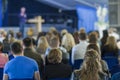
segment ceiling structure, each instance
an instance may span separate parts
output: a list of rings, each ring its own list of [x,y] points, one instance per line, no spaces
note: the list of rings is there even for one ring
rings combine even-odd
[[[107,5],[108,4],[108,0],[37,0],[39,1],[50,6],[58,8],[62,10],[75,10],[77,5],[83,5],[87,6],[96,7],[96,5]]]

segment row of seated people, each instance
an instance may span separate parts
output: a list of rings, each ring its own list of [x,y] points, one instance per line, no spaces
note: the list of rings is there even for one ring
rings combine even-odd
[[[98,51],[96,52],[100,55],[98,56],[104,55],[103,52],[106,54],[103,47],[100,51],[100,46],[99,46],[97,38],[95,32],[92,32],[89,36],[89,43],[86,36],[86,34],[83,30],[79,35],[79,37],[78,37],[80,41],[78,42],[80,43],[75,45],[75,44],[73,36],[69,33],[65,33],[63,37],[62,36],[61,44],[59,39],[60,38],[56,37],[56,33],[54,31],[54,36],[52,37],[53,34],[50,34],[50,33],[45,36],[40,37],[38,41],[38,44],[41,44],[42,46],[37,45],[40,47],[38,48],[37,48],[37,51],[42,55],[39,55],[36,51],[36,49],[35,45],[33,45],[33,40],[30,38],[26,38],[23,40],[24,48],[24,55],[33,59],[38,63],[40,74],[41,72],[41,78],[43,79],[48,77],[45,77],[45,70],[47,69],[43,69],[50,64],[47,65],[47,60],[49,64],[49,60],[47,56],[49,56],[50,51],[57,48],[58,49],[61,51],[62,51],[62,61],[63,63],[69,65],[67,66],[72,66],[72,69],[74,69],[74,65],[76,60],[82,59],[84,64],[84,62],[85,54],[88,49],[87,50],[88,45],[93,45],[89,48],[91,49],[91,48]],[[110,38],[109,36],[106,42],[106,45],[109,45],[112,41],[112,45],[113,47],[110,47],[110,48],[107,46],[107,49],[104,49],[110,51],[111,49],[111,53],[113,49],[113,55],[109,55],[116,58],[118,58],[118,48],[116,48],[115,42],[115,41],[114,37],[110,36]],[[101,63],[104,67],[106,64],[105,71],[106,73],[110,73],[107,71],[109,71],[107,67],[107,65],[105,61],[101,59],[101,58],[100,56]],[[39,49],[41,47],[43,47],[46,43],[48,40],[47,48],[43,49],[45,48],[41,49],[43,50]],[[79,65],[78,70],[80,67]],[[61,45],[63,46],[58,46]],[[49,47],[48,45],[49,43]],[[46,39],[47,37],[47,40]],[[43,39],[45,40],[42,40]],[[115,46],[114,46],[113,45],[115,45]]]
[[[32,80],[34,72],[32,72],[38,70],[35,75],[37,76],[36,80],[39,80],[39,73],[37,73],[39,69],[38,68],[38,67],[37,63],[33,60],[27,57],[24,57],[22,51],[22,47],[20,43],[16,42],[12,44],[11,47],[13,54],[15,57],[15,58],[7,63],[4,68],[4,75],[3,80],[7,80],[8,76],[10,78],[8,79],[14,80],[19,79]],[[103,60],[101,60],[100,56],[97,50],[93,49],[89,47],[86,53],[85,52],[85,57],[83,61],[83,64],[82,64],[80,69],[79,70],[75,70],[74,73],[75,73],[74,80],[80,80],[78,79],[84,80],[89,80],[87,79],[93,80],[106,80],[105,77],[109,77],[109,73],[107,65]],[[72,69],[70,65],[66,64],[63,64],[62,61],[62,52],[58,49],[51,49],[47,57],[49,64],[46,65],[45,68],[44,80],[48,80],[54,78],[67,78],[69,80],[70,80],[69,77],[70,78],[72,73]],[[22,52],[17,53],[17,50]],[[95,77],[90,77],[94,74]],[[88,77],[86,74],[88,74],[89,73]],[[35,68],[35,70],[34,70],[33,68]],[[20,65],[25,65],[23,66]],[[15,48],[15,52],[14,50]],[[36,68],[35,66],[36,64]],[[33,69],[33,71],[31,70]],[[86,79],[84,79],[85,77]],[[20,49],[17,49],[18,48]],[[17,74],[14,74],[15,73]],[[23,75],[20,75],[21,74]],[[97,76],[98,75],[100,76]],[[82,78],[83,76],[83,79]]]

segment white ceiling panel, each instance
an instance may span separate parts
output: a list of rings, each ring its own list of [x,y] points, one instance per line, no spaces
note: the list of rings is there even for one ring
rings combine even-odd
[[[56,7],[63,10],[75,10],[77,5],[84,5],[88,6],[95,7],[96,3],[98,5],[105,5],[106,4],[107,5],[108,4],[108,0],[37,0],[45,4],[48,4],[50,6]]]

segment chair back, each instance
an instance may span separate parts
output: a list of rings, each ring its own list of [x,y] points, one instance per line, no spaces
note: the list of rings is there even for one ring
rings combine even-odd
[[[110,70],[111,76],[116,73],[119,72],[120,72],[120,64],[113,66]]]
[[[82,63],[83,63],[83,59],[77,59],[79,60],[75,60],[74,63],[73,68],[75,69],[79,69]]]
[[[3,78],[3,68],[0,68],[0,80],[4,79]]]
[[[111,68],[119,63],[118,58],[114,57],[103,57],[102,59],[106,61],[108,65],[109,69],[113,69]]]
[[[120,72],[116,73],[112,76],[111,80],[120,80]]]

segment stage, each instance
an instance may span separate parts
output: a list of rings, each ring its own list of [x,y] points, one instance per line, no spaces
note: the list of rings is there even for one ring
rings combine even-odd
[[[72,33],[76,30],[74,28],[67,26],[66,26],[63,24],[43,24],[42,27],[42,32],[48,32],[51,27],[55,27],[58,31],[58,32],[62,32],[60,31],[64,29],[68,30],[68,32]],[[8,26],[4,27],[0,27],[0,29],[4,29],[7,33],[9,30],[13,30],[15,33],[19,32],[19,26]],[[34,33],[36,28],[34,24],[27,24],[26,28],[25,26],[25,30],[24,34],[26,35],[26,33],[28,29],[29,28],[33,28],[34,31]]]

